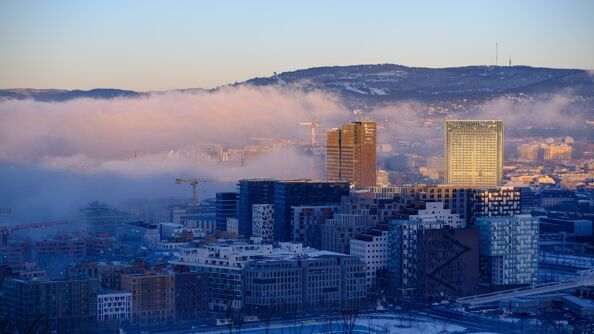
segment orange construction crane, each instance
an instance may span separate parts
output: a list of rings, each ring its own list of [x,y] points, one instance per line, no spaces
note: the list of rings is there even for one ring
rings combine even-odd
[[[196,209],[197,203],[197,198],[196,189],[198,184],[201,183],[208,182],[208,180],[194,179],[196,178],[188,179],[183,179],[180,178],[176,179],[176,184],[189,183],[192,187],[192,207]]]
[[[9,235],[16,231],[21,230],[28,230],[40,228],[50,227],[68,224],[68,221],[49,221],[51,222],[46,222],[27,224],[7,226],[2,226],[2,246],[5,251],[8,246],[8,239]]]
[[[319,127],[320,124],[317,122],[311,121],[313,122],[303,122],[299,124],[301,125],[305,125],[310,126],[311,130],[311,144],[314,145],[316,144],[316,128]]]

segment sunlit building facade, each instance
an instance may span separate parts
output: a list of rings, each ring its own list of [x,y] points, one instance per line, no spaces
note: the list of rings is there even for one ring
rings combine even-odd
[[[376,122],[370,121],[364,121],[345,124],[339,129],[334,129],[327,132],[327,155],[326,159],[327,177],[328,181],[349,181],[357,187],[371,186],[375,186],[376,182],[376,148],[377,126]]]
[[[517,151],[517,155],[519,160],[522,161],[534,161],[538,159],[539,148],[539,144],[522,144],[518,146]]]
[[[543,154],[544,160],[557,160],[564,161],[571,160],[572,152],[572,146],[565,144],[561,144],[559,145],[547,145],[543,147]]]
[[[503,171],[503,121],[499,120],[447,120],[445,124],[445,180],[447,184],[459,186],[476,187],[496,187],[502,183]]]

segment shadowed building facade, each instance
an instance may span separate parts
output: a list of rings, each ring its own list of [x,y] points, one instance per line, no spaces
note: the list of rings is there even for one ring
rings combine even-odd
[[[327,145],[326,170],[327,180],[332,181],[347,181],[355,185],[355,187],[376,186],[376,148],[377,126],[376,122],[370,121],[363,121],[343,125],[338,129],[333,129],[327,132]]]
[[[445,125],[445,181],[448,185],[482,188],[489,188],[498,186],[502,183],[503,173],[503,140],[504,134],[503,121],[499,120],[446,120]]]

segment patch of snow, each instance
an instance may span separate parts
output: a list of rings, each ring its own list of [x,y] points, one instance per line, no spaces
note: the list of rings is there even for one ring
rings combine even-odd
[[[370,94],[366,92],[353,87],[349,84],[345,84],[344,87],[345,90],[347,90],[361,94],[365,95],[369,95]]]
[[[373,95],[387,95],[387,91],[386,93],[385,89],[370,87],[369,88],[369,89]]]

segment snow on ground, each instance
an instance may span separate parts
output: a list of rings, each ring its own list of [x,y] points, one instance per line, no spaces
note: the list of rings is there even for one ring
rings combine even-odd
[[[454,333],[461,333],[466,332],[466,328],[461,326],[432,319],[431,320],[425,319],[401,319],[391,316],[379,318],[373,317],[369,319],[362,319],[357,321],[357,324],[368,328],[372,328],[375,333],[423,334]]]
[[[387,333],[412,334],[498,334],[489,332],[473,332],[462,326],[430,318],[413,316],[399,317],[393,315],[379,314],[359,316],[356,322],[353,333],[360,334],[368,333],[382,334]],[[339,319],[335,319],[330,322],[320,319],[316,320],[306,320],[271,324],[267,330],[262,326],[258,327],[244,328],[240,332],[244,334],[296,334],[294,333],[305,334],[330,333],[330,327],[333,334],[340,334],[344,332],[343,327],[343,322]],[[220,330],[207,332],[211,334],[225,332],[226,328],[223,326]]]
[[[371,94],[378,95],[387,95],[387,91],[386,93],[385,89],[370,87],[369,86],[369,90],[373,93]]]
[[[354,92],[365,95],[368,95],[368,93],[366,92],[353,87],[353,86],[349,84],[345,84],[344,87],[345,90],[353,91]]]

